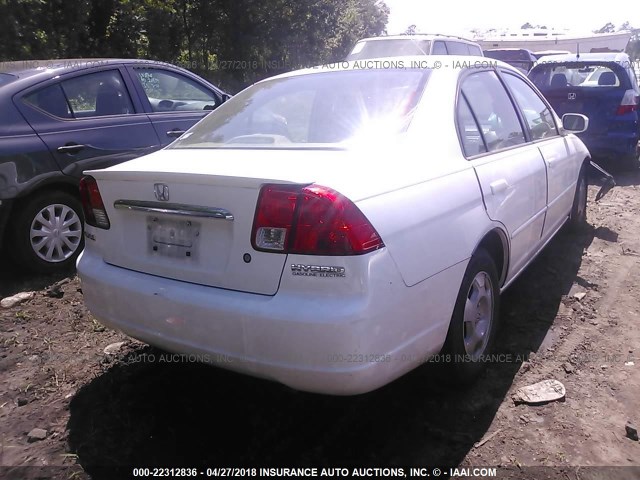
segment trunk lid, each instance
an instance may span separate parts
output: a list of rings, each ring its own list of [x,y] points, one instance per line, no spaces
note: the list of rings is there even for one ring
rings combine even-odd
[[[273,296],[277,291],[287,255],[253,250],[251,243],[251,234],[260,187],[266,183],[316,183],[334,188],[353,200],[364,198],[418,182],[420,176],[410,169],[396,168],[384,172],[347,158],[355,152],[345,151],[281,150],[169,149],[104,170],[85,172],[96,178],[111,225],[110,230],[100,230],[96,245],[107,263],[129,269],[163,277],[210,286]]]

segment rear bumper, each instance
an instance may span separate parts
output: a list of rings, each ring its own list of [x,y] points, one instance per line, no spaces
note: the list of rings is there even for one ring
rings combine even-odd
[[[107,264],[89,248],[80,257],[77,264],[86,304],[95,317],[104,324],[167,351],[194,355],[196,360],[243,373],[277,381],[299,390],[338,395],[350,395],[368,392],[388,383],[422,363],[424,359],[439,352],[444,342],[460,282],[466,265],[457,265],[413,287],[406,287],[397,275],[397,269],[386,252],[380,252],[375,268],[379,274],[387,275],[377,288],[364,295],[307,295],[283,293],[283,286],[274,297],[226,290],[177,281],[132,271]]]

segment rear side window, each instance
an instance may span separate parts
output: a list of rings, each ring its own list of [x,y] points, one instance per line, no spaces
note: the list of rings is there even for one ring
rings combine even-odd
[[[119,71],[115,70],[110,70],[80,76],[61,82],[62,88],[67,99],[72,113],[75,118],[130,114],[135,112],[128,92]]]
[[[59,83],[55,84],[39,90],[28,95],[23,100],[28,104],[37,108],[51,115],[61,118],[68,119],[73,118],[65,96]]]
[[[467,101],[463,94],[461,95],[458,102],[457,109],[457,125],[464,153],[468,157],[487,152],[487,149],[479,130],[478,125],[470,109]]]
[[[447,41],[446,44],[447,49],[450,55],[469,55],[469,49],[465,43],[453,41]]]
[[[537,67],[533,69],[529,77],[537,87],[544,90],[574,87],[600,88],[605,87],[618,87],[622,85],[621,77],[618,74],[612,67],[605,64],[551,64]]]
[[[489,152],[514,146],[525,143],[525,136],[516,111],[507,92],[494,71],[485,71],[469,75],[463,80],[461,88],[462,95],[467,101],[471,111],[477,123],[485,145]]]
[[[435,41],[434,44],[432,55],[447,55],[448,53],[447,49],[444,42],[440,41]]]
[[[538,140],[558,135],[558,131],[551,111],[538,95],[525,81],[505,72],[504,77],[505,81],[513,94],[517,103],[521,110],[531,133],[532,140]]]
[[[469,49],[469,53],[470,55],[479,56],[484,56],[480,47],[476,45],[467,45]]]

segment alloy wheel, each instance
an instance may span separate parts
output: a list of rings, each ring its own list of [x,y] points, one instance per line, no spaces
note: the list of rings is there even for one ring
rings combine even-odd
[[[481,271],[476,274],[470,286],[464,308],[463,327],[463,340],[466,353],[472,361],[477,361],[485,352],[490,336],[493,320],[493,305],[494,301],[490,275],[485,272]]]

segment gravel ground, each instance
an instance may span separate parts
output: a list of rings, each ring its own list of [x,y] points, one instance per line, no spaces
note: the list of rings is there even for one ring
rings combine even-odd
[[[598,204],[590,202],[589,227],[579,234],[562,233],[503,296],[498,353],[502,355],[473,387],[462,391],[447,386],[440,364],[428,364],[388,386],[364,396],[337,398],[296,392],[282,386],[198,364],[184,362],[101,326],[83,306],[81,287],[76,275],[34,276],[12,270],[4,259],[0,274],[0,298],[24,291],[35,291],[33,299],[0,312],[0,475],[12,478],[131,479],[131,466],[318,466],[402,466],[447,465],[461,468],[481,465],[498,466],[501,478],[535,479],[550,478],[640,478],[640,471],[624,467],[605,473],[587,466],[640,467],[640,443],[626,437],[625,423],[640,424],[640,267],[640,173],[618,176],[619,185]],[[566,388],[566,400],[535,407],[515,403],[511,397],[518,388],[546,379],[558,379]],[[594,198],[598,187],[590,186],[590,199]]]

